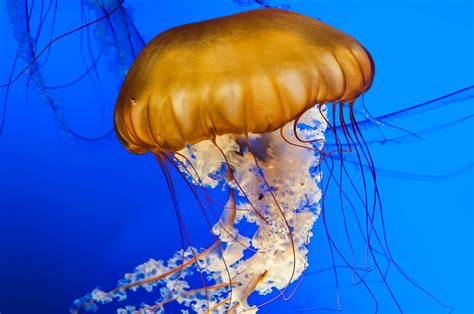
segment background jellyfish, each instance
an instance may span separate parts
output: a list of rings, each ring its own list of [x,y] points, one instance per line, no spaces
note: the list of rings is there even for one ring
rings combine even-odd
[[[268,8],[274,8],[289,9],[290,5],[285,3],[277,5],[272,4],[272,0],[233,0],[233,2],[241,6],[250,6],[256,4],[260,5],[261,7]]]
[[[2,85],[6,90],[1,115],[0,132],[3,132],[6,119],[9,89],[21,76],[26,76],[26,87],[32,86],[44,104],[50,107],[64,137],[79,140],[92,140],[72,130],[64,110],[63,100],[53,95],[55,90],[64,89],[88,77],[91,82],[97,96],[104,98],[104,93],[99,73],[100,59],[108,59],[106,66],[118,76],[118,83],[122,80],[131,62],[144,45],[144,41],[135,26],[130,11],[123,6],[123,1],[92,1],[84,0],[80,2],[80,15],[81,25],[53,38],[54,31],[56,26],[58,10],[58,2],[53,0],[49,1],[42,1],[6,1],[9,20],[13,34],[18,45],[17,54],[11,67],[8,82]],[[44,69],[47,65],[53,45],[58,41],[74,34],[79,35],[81,59],[85,69],[78,77],[54,86],[47,83],[45,79]],[[94,46],[91,36],[95,38]]]
[[[366,104],[375,117],[413,106],[409,115],[395,115],[388,122],[423,135],[419,138],[384,125],[377,127],[371,120],[364,124],[364,129],[378,167],[378,182],[384,197],[391,247],[409,273],[458,310],[470,311],[468,282],[470,265],[468,232],[469,211],[469,171],[454,172],[473,162],[470,148],[472,88],[460,92],[424,105],[430,112],[414,105],[456,91],[473,82],[469,71],[456,71],[472,67],[470,45],[456,51],[449,49],[470,36],[470,5],[456,4],[447,8],[439,2],[428,6],[414,3],[409,7],[400,4],[377,7],[366,4],[310,3],[291,1],[294,11],[322,17],[324,21],[354,35],[367,45],[377,62],[378,73],[374,88],[365,98]],[[11,85],[6,132],[2,137],[0,146],[2,210],[1,231],[3,289],[0,306],[6,312],[63,312],[74,298],[87,292],[95,283],[105,289],[127,269],[131,269],[151,257],[164,258],[179,249],[179,234],[167,195],[160,194],[166,187],[155,171],[149,171],[157,161],[127,156],[111,138],[101,146],[66,146],[57,141],[57,123],[52,123],[50,109],[37,110],[35,93],[30,93],[30,105],[25,112],[24,90],[21,85]],[[319,218],[308,258],[311,266],[291,302],[276,302],[261,309],[264,313],[276,308],[291,312],[319,307],[334,308],[336,294],[331,262],[324,259],[329,253],[324,241],[324,232]],[[238,9],[230,1],[211,6],[186,1],[168,6],[161,3],[136,6],[135,23],[146,38],[152,38],[157,28],[164,29],[176,25],[234,12]],[[97,114],[82,114],[83,109],[102,106],[98,101],[81,103],[89,77],[53,93],[64,101],[70,94],[77,98],[64,102],[69,123],[76,130],[94,137],[110,127],[110,121],[97,123],[100,129],[94,130],[94,123],[83,123]],[[351,270],[339,267],[339,287],[343,310],[368,309],[372,305],[364,293],[351,293],[359,287],[350,284]],[[71,56],[78,66],[70,77],[77,77],[86,70],[75,53],[79,45],[69,41],[73,35],[52,45],[49,67],[53,69],[62,58],[57,52]],[[0,70],[3,83],[7,83],[16,45],[12,39],[6,11],[1,11],[0,23],[6,47]],[[416,305],[411,303],[413,289],[397,281],[396,272],[391,271],[389,276],[403,305],[426,310],[425,298],[419,297]],[[73,20],[56,23],[55,35],[59,35],[80,24]],[[72,81],[53,72],[43,72],[50,85]],[[105,88],[116,89],[118,85],[110,83],[106,66],[97,68]],[[59,5],[58,18],[79,16],[79,10]],[[130,293],[128,302],[138,305],[147,298],[134,299]],[[402,79],[405,83],[403,90],[393,90]],[[350,163],[346,162],[349,171],[356,171]],[[52,190],[62,198],[50,197]],[[434,304],[432,312],[443,311]],[[193,217],[194,212],[185,212],[184,216]],[[201,239],[198,246],[211,240]],[[361,101],[354,108],[361,110]],[[105,305],[100,312],[111,309]],[[379,128],[387,141],[383,142]],[[179,175],[174,182],[179,185]]]

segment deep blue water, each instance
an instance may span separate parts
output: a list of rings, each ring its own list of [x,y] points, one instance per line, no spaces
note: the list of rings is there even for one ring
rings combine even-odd
[[[180,248],[178,228],[167,189],[159,167],[152,155],[134,156],[124,150],[113,134],[98,142],[79,141],[62,136],[60,124],[28,76],[24,74],[9,90],[4,128],[0,141],[0,313],[67,313],[72,302],[98,286],[106,289],[114,287],[123,274],[152,257],[165,259]],[[455,313],[472,313],[474,309],[474,188],[472,164],[474,160],[473,92],[472,88],[462,95],[470,100],[453,98],[441,108],[396,119],[392,122],[413,131],[435,129],[423,135],[423,140],[386,145],[370,145],[375,164],[380,169],[378,183],[382,196],[388,237],[393,255],[408,274],[443,302],[455,308]],[[474,82],[474,3],[470,1],[352,1],[288,0],[292,10],[317,18],[354,36],[372,53],[376,66],[375,82],[365,97],[367,108],[376,116],[388,114],[471,86]],[[65,88],[48,90],[62,108],[68,124],[75,132],[91,137],[106,133],[112,126],[112,112],[119,85],[113,59],[106,55],[99,59],[97,72]],[[133,10],[134,23],[146,42],[165,29],[181,24],[229,14],[248,9],[234,4],[231,0],[207,1],[136,1],[125,1]],[[53,43],[49,51],[39,59],[43,79],[49,87],[74,81],[87,68],[82,61],[79,32]],[[309,307],[335,307],[335,285],[331,274],[308,274],[295,297],[288,302],[277,301],[261,309],[261,313],[291,313]],[[388,277],[391,287],[407,313],[449,313],[392,269]],[[0,4],[0,84],[7,83],[18,46],[3,0]],[[54,33],[44,30],[38,44],[38,52],[51,39],[82,24],[80,2],[58,2]],[[345,313],[371,313],[375,307],[362,289],[345,285],[341,289],[341,302]],[[310,248],[310,273],[331,265],[321,225],[318,221]],[[189,208],[184,218],[193,221],[192,236],[201,247],[211,243],[199,213]],[[374,289],[378,294],[382,313],[397,312],[382,284],[374,283]],[[183,182],[176,182],[183,204],[190,204]],[[28,64],[18,60],[15,74]],[[90,38],[92,50],[98,51],[96,39]],[[112,307],[99,307],[99,313],[109,313]],[[83,32],[82,48],[87,52],[87,39]],[[341,276],[347,284],[350,273],[342,271]],[[7,88],[0,88],[2,104]],[[465,119],[444,128],[445,123]],[[39,11],[40,1],[36,0],[35,9]]]

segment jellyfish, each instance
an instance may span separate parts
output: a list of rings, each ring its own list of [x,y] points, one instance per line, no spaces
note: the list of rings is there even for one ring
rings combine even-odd
[[[91,10],[84,10],[86,18],[80,28],[86,30],[93,29],[96,21],[89,19],[87,14],[96,15],[99,20],[98,23],[102,24],[101,27],[97,27],[97,31],[91,32],[92,37],[96,36],[99,46],[102,45],[101,51],[97,55],[97,51],[91,58],[97,58],[89,63],[92,70],[88,69],[76,79],[61,86],[53,86],[45,84],[50,83],[54,80],[47,76],[47,72],[42,70],[46,70],[45,64],[47,60],[43,57],[47,55],[50,49],[56,48],[56,39],[46,45],[46,50],[40,50],[45,38],[39,40],[38,35],[39,33],[43,35],[42,37],[48,37],[49,33],[46,23],[44,25],[41,32],[37,33],[31,29],[30,32],[34,38],[34,40],[28,40],[37,44],[36,55],[35,57],[25,55],[24,60],[19,55],[17,65],[22,61],[29,65],[29,71],[25,72],[31,87],[37,88],[34,85],[37,81],[41,83],[41,79],[47,82],[43,83],[46,88],[46,94],[54,96],[50,100],[54,100],[53,104],[63,105],[64,101],[58,98],[56,93],[53,94],[53,89],[66,88],[73,86],[80,80],[86,77],[95,70],[95,65],[106,58],[111,56],[116,58],[109,63],[112,65],[119,65],[114,70],[119,70],[117,74],[123,75],[124,71],[124,64],[119,64],[119,49],[118,45],[122,45],[126,44],[127,37],[127,33],[123,32],[120,23],[118,26],[120,36],[113,38],[113,28],[107,28],[107,25],[116,24],[124,21],[123,16],[118,14],[121,10],[117,9],[119,4],[120,6],[127,2],[121,1],[82,1],[83,7],[93,9]],[[459,108],[458,104],[470,100],[472,101],[473,87],[471,86],[467,88],[423,104],[418,105],[403,111],[403,112],[390,113],[389,115],[383,117],[373,118],[367,115],[367,120],[357,122],[358,127],[363,131],[376,133],[381,126],[388,126],[389,123],[396,124],[402,122],[403,119],[410,117],[421,118],[418,120],[426,120],[426,114],[424,114],[427,110],[436,109],[441,106],[448,106],[451,110],[445,115],[445,119],[451,118],[453,114],[465,112],[464,108]],[[400,137],[388,138],[376,136],[373,140],[367,142],[367,136],[365,141],[368,145],[377,144],[384,144],[382,145],[405,143],[406,141],[419,140],[426,135],[427,136],[431,135],[434,132],[439,132],[440,128],[439,123],[434,127],[426,131],[418,131],[415,133],[402,132]],[[139,282],[144,277],[153,278],[153,272],[164,273],[163,268],[157,268],[160,261],[151,261],[138,267],[134,275],[128,275],[121,286],[123,286],[132,282]],[[20,34],[19,30],[25,31],[24,29],[26,25],[25,21],[28,21],[28,14],[25,14],[24,6],[31,8],[38,8],[44,4],[47,8],[49,4],[45,1],[26,1],[17,3],[24,8],[17,10],[18,16],[15,22],[18,23],[11,26]],[[182,262],[176,260],[182,258],[182,254],[188,254],[186,257],[188,261],[192,261],[192,255],[189,248],[181,252],[164,263],[169,263],[165,267],[168,269],[178,269]],[[348,143],[337,143],[337,142],[332,135],[331,129],[323,135],[327,136],[324,147],[327,150],[337,149],[337,145],[340,145],[346,148]],[[410,179],[424,179],[417,174],[396,173],[383,169],[377,168],[376,171],[378,176],[383,175],[398,175],[406,177],[408,174]],[[344,165],[353,165],[360,168],[360,164],[356,157],[356,154],[343,154]],[[312,265],[305,265],[313,267],[309,272],[304,272],[300,278],[304,275],[306,279],[315,273],[314,266],[319,266],[319,261],[315,261]],[[207,209],[211,210],[211,205],[216,205],[219,211],[223,207],[219,204],[218,204],[208,196],[209,203],[202,206]],[[314,234],[310,239],[324,238],[324,234],[318,234],[317,229],[313,227],[312,232]],[[187,267],[186,271],[190,271],[194,269],[196,273],[200,271],[196,267],[197,263],[189,263]],[[214,169],[211,176],[206,175],[209,171],[201,176],[204,177],[208,180],[215,180],[217,173]],[[31,24],[38,19],[34,17],[39,15],[35,12],[30,10],[29,12]],[[156,287],[164,284],[167,280],[164,276],[162,280],[157,278],[155,282],[151,281],[150,282],[156,283]],[[339,186],[336,180],[336,176],[331,176],[331,183],[334,188],[336,182],[336,188],[331,190],[338,190]],[[306,132],[308,132],[308,122],[307,125],[297,124],[298,130],[302,129]],[[49,100],[42,97],[44,90],[39,87],[37,95],[40,99]],[[191,164],[195,165],[197,161],[194,160],[192,156],[196,156],[196,153],[186,155],[191,161],[195,161]],[[461,118],[461,120],[454,121],[455,124],[466,120],[472,118],[472,115]],[[342,134],[342,129],[340,125],[333,128],[336,130],[336,134]],[[241,207],[245,206],[249,207],[251,205],[245,205],[245,198],[240,197]],[[320,169],[323,179],[327,179],[329,177],[326,172]],[[204,160],[209,154],[205,150],[201,155],[201,160]],[[174,286],[178,273],[174,273],[174,277],[170,279]],[[245,219],[241,219],[237,226],[239,228],[245,223],[246,217]],[[62,15],[60,10],[64,10],[64,7],[58,6],[58,16]],[[139,286],[148,288],[153,286],[145,283]],[[331,157],[335,160],[339,160],[337,154],[332,154]],[[233,1],[237,4],[245,4],[244,1]],[[21,46],[19,41],[17,45],[28,48],[27,44],[21,44]],[[96,105],[99,103],[95,102],[93,103],[87,103],[87,106]],[[74,34],[82,34],[82,30],[74,31]],[[103,69],[97,68],[98,75],[106,74],[99,72]],[[130,17],[131,11],[126,11],[120,14],[128,14]],[[345,124],[350,130],[351,126],[350,121]],[[114,295],[113,293],[109,294],[104,294],[104,298]],[[192,185],[200,180],[193,181],[189,180],[191,176],[188,179]],[[98,298],[100,294],[98,291],[93,295]],[[365,170],[370,171],[370,167],[364,165]],[[197,245],[198,241],[195,237],[193,244]],[[323,161],[322,166],[327,168],[326,162]],[[66,117],[70,117],[67,110],[65,110]],[[256,139],[256,144],[262,144],[262,142]],[[122,43],[118,43],[114,39],[118,38]],[[205,185],[206,188],[211,189],[213,188],[209,185]],[[104,13],[103,8],[111,9]],[[52,17],[50,8],[48,18]],[[167,303],[170,304],[172,299],[168,298]],[[335,268],[329,268],[328,272],[333,271]],[[10,11],[10,15],[14,16],[14,11]],[[331,236],[335,235],[335,231],[331,231]],[[318,254],[315,256],[321,255],[321,252],[312,252]],[[340,266],[336,266],[336,270],[341,270]],[[106,50],[113,52],[110,56]],[[151,270],[148,272],[146,267],[151,267]],[[42,16],[39,20],[44,20],[45,16]],[[59,124],[62,126],[61,122],[66,120],[59,120]],[[235,197],[239,197],[238,189]],[[357,108],[353,108],[354,112],[357,113]],[[271,3],[268,1],[261,1],[263,3]],[[68,54],[67,48],[63,54]],[[306,113],[311,115],[311,109]],[[327,216],[335,213],[333,212],[329,212]],[[327,204],[328,197],[324,196]],[[357,103],[359,106],[362,97]],[[452,123],[443,126],[449,127]],[[254,1],[246,1],[249,4]],[[321,223],[323,219],[319,219],[319,223]],[[366,270],[362,270],[365,276]],[[205,290],[201,290],[201,293],[205,293]],[[328,162],[331,161],[328,155]],[[266,179],[270,180],[267,174]],[[8,6],[11,1],[7,1]],[[12,80],[16,80],[14,75]],[[112,134],[112,132],[107,132],[107,134]],[[259,194],[256,198],[257,200],[260,196]],[[194,214],[199,216],[199,212]],[[315,241],[311,241],[313,246]],[[180,273],[184,275],[184,270]],[[52,7],[54,7],[54,2],[48,2],[53,3]],[[137,47],[136,51],[141,50]],[[81,63],[80,59],[76,62]],[[319,179],[316,175],[315,180]],[[254,3],[258,3],[260,1],[255,1]],[[67,130],[68,124],[66,126],[65,130]],[[274,164],[277,162],[273,161],[271,162]],[[318,182],[320,186],[323,183]],[[189,209],[185,208],[183,209],[186,211]],[[213,214],[211,211],[211,220]],[[186,172],[184,175],[189,176]],[[190,291],[186,292],[191,295]],[[35,66],[37,62],[39,66]],[[15,97],[18,95],[13,95],[11,96]],[[182,203],[180,207],[184,207]],[[239,206],[239,208],[239,214],[241,211]],[[343,266],[347,268],[347,264]],[[38,59],[41,54],[41,59]],[[387,131],[384,128],[384,133]],[[52,26],[51,28],[51,35],[52,33]],[[363,134],[366,136],[367,132]],[[200,249],[195,249],[198,250],[205,251]],[[217,290],[210,290],[211,292]],[[7,80],[1,80],[5,82]],[[249,136],[253,136],[251,133]],[[163,208],[165,211],[167,208]],[[224,286],[222,289],[226,289]],[[200,291],[194,291],[197,293]],[[277,1],[272,1],[273,3]]]
[[[153,305],[143,305],[141,311],[161,311],[167,303],[175,301],[196,312],[255,312],[261,307],[279,298],[288,298],[294,293],[289,287],[299,281],[308,265],[307,256],[312,226],[320,214],[325,220],[324,187],[322,183],[321,163],[328,163],[333,154],[341,155],[354,152],[368,159],[366,150],[353,145],[364,141],[354,119],[352,108],[356,99],[370,88],[374,75],[374,64],[368,51],[353,38],[317,20],[285,10],[266,8],[174,28],[159,35],[146,45],[131,67],[122,86],[115,108],[115,127],[118,138],[128,151],[135,154],[153,153],[160,166],[169,188],[182,236],[183,249],[167,262],[151,260],[126,277],[118,288],[110,292],[96,290],[86,298],[77,301],[73,311],[94,306],[96,302],[105,302],[124,298],[127,290],[142,286],[150,290],[160,285],[161,299]],[[188,185],[204,215],[216,241],[206,250],[197,249],[189,235],[174,185],[171,169],[177,170]],[[325,129],[332,131],[338,143],[349,143],[349,150],[339,145],[332,151],[325,151]],[[205,189],[223,187],[228,193],[227,204],[219,204]],[[264,303],[250,305],[247,298],[254,293],[271,296]],[[199,274],[201,287],[191,289],[191,280],[186,280],[195,273]],[[243,233],[242,222],[253,226],[252,232]],[[335,133],[336,118],[342,128],[341,134]],[[367,237],[374,233],[368,223]],[[346,121],[351,121],[352,129],[346,128]],[[363,279],[354,268],[354,276]],[[218,205],[221,210],[219,217],[215,209]],[[212,215],[218,220],[212,225]],[[329,120],[328,109],[334,119]]]
[[[264,8],[174,28],[160,34],[144,47],[128,72],[117,99],[115,110],[115,131],[120,142],[131,153],[140,155],[151,153],[158,162],[168,187],[179,228],[181,247],[168,261],[151,259],[126,275],[115,289],[104,291],[98,288],[73,303],[71,313],[98,308],[98,304],[125,300],[129,292],[141,287],[150,292],[159,290],[153,304],[125,305],[118,313],[161,313],[172,304],[178,304],[182,310],[200,313],[253,313],[278,299],[288,300],[294,296],[308,267],[308,246],[313,236],[313,226],[318,219],[322,220],[331,257],[335,283],[339,286],[338,268],[350,269],[353,284],[362,286],[373,300],[374,311],[379,310],[379,302],[367,279],[368,273],[376,273],[396,309],[402,311],[402,306],[387,279],[389,268],[395,268],[408,282],[447,309],[451,309],[404,272],[395,260],[389,248],[375,166],[362,130],[370,125],[389,124],[389,116],[378,120],[368,115],[360,126],[355,117],[354,103],[372,86],[375,68],[369,52],[354,38],[317,20],[292,12],[275,8]],[[175,174],[184,181],[213,237],[213,243],[201,249],[189,233],[189,221],[175,185]],[[347,221],[352,214],[355,218],[360,238],[365,242],[363,267],[358,266],[359,252]],[[328,215],[340,215],[345,244],[337,243]],[[346,168],[347,160],[361,170],[359,177],[352,177]],[[398,114],[413,114],[422,107],[439,106],[441,102],[430,102]],[[339,203],[329,205],[326,200],[329,189],[338,195]],[[226,200],[221,202],[211,194],[215,189],[226,193]],[[265,297],[260,303],[249,300],[255,294]],[[341,308],[338,289],[336,311]],[[362,215],[356,212],[356,202],[362,209]],[[333,142],[325,140],[329,134]]]

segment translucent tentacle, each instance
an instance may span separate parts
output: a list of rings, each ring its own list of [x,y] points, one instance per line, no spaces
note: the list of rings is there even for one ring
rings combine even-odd
[[[133,23],[132,10],[129,8],[125,8],[120,0],[102,0],[98,1],[94,0],[82,0],[82,5],[86,8],[93,11],[97,17],[108,16],[95,24],[95,35],[98,44],[102,52],[107,55],[113,57],[109,63],[109,69],[115,72],[120,78],[124,78],[130,65],[136,57],[139,51],[144,47],[145,43],[138,31]],[[116,13],[112,15],[106,14],[117,7]]]
[[[375,130],[377,135],[373,135],[366,139],[366,144],[394,144],[424,140],[428,135],[456,125],[470,119],[474,114],[471,107],[460,109],[459,106],[474,99],[474,86],[470,86],[465,88],[411,107],[378,117],[373,117],[362,102],[362,110],[354,108],[354,112],[361,115],[366,119],[359,122],[359,128],[366,133]],[[448,108],[453,111],[449,114],[453,117],[451,121],[447,119],[433,126],[426,126],[422,125],[421,129],[414,131],[403,128],[397,125],[407,120],[422,115],[434,110],[443,108]],[[386,137],[384,133],[390,131],[397,131],[402,134],[395,134],[395,136]],[[327,144],[330,147],[336,146],[334,140],[329,140]],[[341,132],[342,126],[338,125],[335,130]],[[456,116],[462,116],[457,118]]]
[[[62,135],[67,138],[70,137],[69,126],[66,118],[63,112],[63,107],[58,99],[55,99],[50,93],[46,87],[44,77],[40,70],[41,66],[36,62],[38,57],[35,48],[38,36],[40,35],[41,27],[38,27],[36,36],[32,35],[30,23],[30,8],[27,1],[23,1],[7,0],[7,9],[14,37],[18,45],[17,52],[17,56],[26,63],[31,65],[27,69],[32,85],[40,96],[40,101],[48,106],[52,109],[55,119],[59,124]],[[4,126],[5,108],[2,118],[3,123],[0,128],[0,133]],[[7,88],[16,80],[10,78]],[[7,105],[7,98],[5,98],[4,109]]]

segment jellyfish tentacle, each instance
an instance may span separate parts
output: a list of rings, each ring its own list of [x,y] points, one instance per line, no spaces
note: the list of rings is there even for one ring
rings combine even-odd
[[[394,259],[390,251],[387,238],[385,225],[385,221],[382,206],[382,204],[379,200],[379,213],[381,221],[382,229],[382,235],[384,243],[388,253],[388,256],[395,267],[404,277],[406,279],[411,283],[417,288],[428,296],[436,302],[442,306],[450,310],[454,310],[454,308],[444,303],[438,298],[407,275]],[[359,134],[362,140],[362,143],[365,147],[368,150],[368,145],[364,141],[363,135],[359,128],[357,124],[355,124],[355,129]],[[370,155],[370,151],[368,151],[369,156],[370,163],[369,165],[374,169],[374,164],[371,156]],[[376,191],[380,201],[380,196],[377,188]],[[374,170],[372,170],[374,178],[376,174]],[[355,121],[355,117],[352,115],[351,119]]]
[[[378,203],[379,212],[382,222],[382,232],[384,236],[384,239],[386,239],[386,233],[383,218],[383,212],[381,203],[380,194],[378,189],[376,173],[375,173],[373,160],[368,147],[364,142],[364,138],[362,134],[359,129],[352,110],[350,110],[350,118],[353,125],[354,133],[356,141],[358,141],[361,146],[363,155],[367,162],[369,162],[370,168],[369,168],[373,182],[374,188],[374,197],[372,211],[370,219],[371,226],[370,227],[370,231],[368,237],[371,237],[374,228],[375,211]],[[369,251],[377,269],[383,280],[385,286],[400,312],[404,312],[403,311],[399,302],[387,281],[385,275],[382,271],[380,267],[376,257],[373,251],[371,246],[369,246]],[[370,241],[367,242],[370,244]]]
[[[363,199],[353,180],[349,174],[347,169],[344,164],[343,169],[345,174],[353,190],[356,194],[364,209],[365,215],[366,218],[370,217],[369,211],[367,205],[367,197]],[[366,221],[366,234],[364,237],[364,232],[362,231],[362,227],[358,216],[355,210],[355,206],[347,195],[345,195],[345,198],[349,203],[356,219],[357,224],[360,232],[363,239],[366,243],[366,249],[371,244],[367,241],[370,241],[368,229],[370,224],[367,223],[368,219]],[[339,181],[335,183],[341,188],[343,188]],[[367,254],[366,252],[365,266],[368,263],[367,258]],[[364,194],[368,193],[367,192],[367,188],[365,186]],[[385,251],[384,245],[380,247]],[[385,252],[384,256],[387,256],[387,253]],[[365,173],[361,176],[365,177]],[[378,231],[374,230],[375,234]],[[358,153],[357,149],[355,153]],[[359,163],[358,164],[360,167]]]
[[[374,229],[374,233],[379,244],[383,252],[382,252],[372,247],[372,250],[376,253],[386,258],[388,265],[384,273],[385,278],[390,267],[390,260],[388,256],[388,253],[385,247],[380,240],[378,233],[376,229]],[[367,207],[353,181],[349,175],[344,165],[344,171],[353,189],[361,203],[365,210],[367,218],[368,212]],[[355,209],[354,205],[351,201],[349,197],[345,195],[346,200],[348,201],[350,205],[358,226],[360,233],[367,246],[368,241],[361,228],[360,221]],[[365,264],[367,265],[367,260],[365,260]],[[340,187],[340,183],[336,182]],[[368,231],[367,234],[368,236]]]
[[[365,265],[369,264],[368,263],[368,250],[371,245],[370,239],[370,231],[373,227],[373,218],[371,219],[370,217],[374,217],[369,214],[369,196],[367,188],[366,174],[362,170],[361,175],[361,181],[363,186],[364,192],[364,208],[366,215],[366,235],[367,239],[366,244]],[[350,133],[351,132],[347,132],[349,140],[353,143],[353,145],[359,164],[362,164],[361,154],[359,146],[355,145],[358,141],[354,141],[354,139]],[[353,103],[349,103],[349,111],[351,115],[353,108]],[[352,180],[348,174],[347,176],[355,190],[358,192],[354,185]],[[345,127],[347,131],[349,131],[346,126]],[[343,165],[343,166],[345,170],[345,165]],[[346,173],[347,175],[347,170]],[[351,121],[352,124],[352,120]]]
[[[330,170],[328,180],[327,178],[325,186],[322,187],[323,192],[323,196],[321,200],[321,214],[328,244],[330,250],[332,263],[333,264],[332,268],[333,270],[336,283],[336,299],[339,312],[341,309],[342,311],[340,300],[339,287],[339,283],[337,269],[333,249],[348,267],[352,267],[351,263],[347,259],[338,247],[332,237],[327,223],[326,214],[326,195],[332,176],[333,178],[334,162],[332,156],[328,156],[324,161],[327,166]],[[363,277],[355,270],[355,274],[362,283],[367,291],[370,295],[374,302],[375,306],[375,313],[379,312],[378,311],[379,305],[377,299],[367,283]],[[320,179],[321,184],[324,185],[321,177]],[[328,159],[331,163],[330,167],[328,164]],[[320,176],[322,175],[320,172]]]
[[[344,165],[344,171],[353,189],[365,210],[366,214],[366,218],[370,217],[368,209],[368,203],[366,183],[364,170],[361,158],[359,152],[357,145],[356,150],[358,161],[357,165],[359,166],[361,173],[364,186],[365,202],[362,198],[352,179],[349,175],[347,170]],[[362,231],[361,233],[366,243],[365,263],[367,266],[368,250],[370,248],[375,252],[382,255],[387,258],[388,264],[386,271],[383,273],[386,278],[388,270],[390,266],[390,262],[387,250],[383,244],[381,243],[376,229],[373,229],[374,233],[377,237],[377,240],[381,247],[384,253],[378,252],[377,250],[373,249],[371,244],[370,239],[369,233],[366,228],[367,237],[364,237]],[[359,228],[360,230],[360,225],[357,214],[354,212]],[[347,198],[349,201],[352,208],[354,209],[351,201]],[[373,223],[371,223],[369,227],[374,228]],[[366,226],[368,226],[368,219],[366,219]]]
[[[156,155],[160,158],[156,158],[160,164],[163,174],[165,177],[168,188],[170,193],[177,218],[180,223],[182,227],[183,233],[185,236],[186,241],[192,253],[193,257],[197,260],[196,256],[198,255],[195,251],[193,247],[188,233],[185,226],[181,211],[179,207],[176,194],[170,173],[167,165],[164,161],[162,156]],[[203,272],[198,262],[195,263],[200,274],[201,280],[204,287],[206,296],[207,308],[208,310],[210,307],[209,297],[209,293],[206,287],[207,287]]]
[[[178,218],[176,221],[178,226],[181,245],[181,259],[184,264],[185,258],[185,243],[184,237],[183,228]],[[174,283],[173,287],[167,293],[163,299],[163,301],[164,301],[168,300],[176,289],[177,289],[178,283],[182,276],[183,275],[184,267],[179,267],[179,270],[177,278]],[[155,157],[159,160],[160,168],[163,161],[162,159],[163,154],[160,156]]]
[[[333,135],[335,137],[336,143],[341,143],[341,141],[338,134],[340,133],[336,130],[334,122],[332,124],[323,112],[322,109],[322,105],[319,106],[318,106],[321,117],[322,117],[329,128],[330,131]],[[324,151],[324,156],[330,156],[334,153],[339,153],[339,151],[343,148],[339,148],[338,145],[340,144],[336,144],[336,149],[325,152]],[[333,109],[335,105],[333,103]],[[350,151],[345,151],[348,152]]]
[[[349,233],[347,220],[344,206],[343,197],[343,189],[339,187],[339,202],[342,215],[345,232],[348,243],[350,248],[352,259],[353,266],[352,273],[352,281],[354,281],[356,263],[356,258],[351,238]],[[343,110],[344,108],[343,104],[339,104],[339,113],[340,123],[344,126],[342,129],[345,139],[349,146],[347,153],[352,154],[352,149],[350,143],[350,138],[348,134],[347,130],[345,126],[344,114]],[[343,154],[344,152],[341,145],[339,152],[340,163],[339,164],[340,167],[339,172],[339,181],[342,186],[343,182],[343,166],[344,168]],[[335,107],[333,110],[333,119],[335,119]],[[334,107],[337,105],[333,105]]]
[[[334,164],[333,160],[330,155],[326,156],[331,160],[331,166],[329,170],[328,178],[326,182],[326,188],[322,180],[322,175],[320,174],[321,177],[320,180],[323,192],[321,200],[321,213],[326,236],[328,243],[333,267],[333,271],[336,287],[336,301],[338,311],[342,310],[341,305],[340,298],[339,281],[339,277],[336,268],[335,256],[334,255],[333,248],[338,251],[334,244],[332,243],[330,234],[326,218],[326,204],[325,202],[330,182],[333,177],[334,168]],[[327,165],[328,162],[325,156],[324,161]]]
[[[365,259],[367,264],[368,254],[369,248],[371,248],[371,240],[370,242],[372,232],[374,229],[374,223],[375,215],[377,200],[377,188],[376,179],[374,178],[374,174],[373,170],[369,165],[369,172],[374,182],[374,197],[371,208],[371,214],[369,208],[369,196],[367,190],[367,184],[365,172],[361,172],[362,174],[362,179],[364,187],[364,192],[366,208],[366,225],[368,229],[367,234],[367,240],[366,255]],[[358,153],[356,154],[360,164],[362,165],[362,158],[369,162],[366,151],[367,147],[363,147],[361,143],[357,129],[358,125],[353,114],[353,111],[350,110],[350,119],[354,136],[355,142],[359,144],[355,146]],[[362,166],[361,165],[361,171],[363,169]]]
[[[372,230],[375,234],[377,232],[374,228],[373,217],[374,213],[371,218],[370,229],[371,231],[367,233],[366,248],[366,257],[365,262],[367,266],[367,257],[368,251],[370,248],[371,254],[376,251],[371,244],[370,237]],[[363,206],[366,210],[366,217],[367,219],[369,217],[367,205],[368,205],[367,200],[364,202],[361,198],[359,193],[352,180],[348,174],[346,169],[344,165],[344,171],[351,184],[351,185],[361,201]],[[383,278],[386,278],[388,271],[390,267],[390,262],[387,257],[387,251],[382,244],[381,247],[385,254],[381,254],[387,258],[388,265],[384,273],[379,272]],[[356,150],[357,156],[359,160],[359,167],[362,167],[359,151],[356,145]],[[381,203],[380,199],[378,195],[378,187],[374,181],[375,191],[378,198],[380,205]],[[365,175],[362,171],[364,186],[365,194],[366,192],[366,188]],[[349,109],[352,115],[353,111],[352,109],[353,107],[353,103],[349,103]],[[351,141],[353,141],[352,136],[348,132]],[[366,225],[369,220],[366,219]],[[375,258],[375,256],[372,257]]]
[[[389,264],[383,276],[386,277],[390,264],[394,264],[397,269],[401,272],[404,277],[408,277],[407,276],[402,269],[398,269],[399,267],[393,258],[390,252],[388,244],[383,245],[382,239],[380,237],[377,230],[374,228],[374,234],[378,243],[381,247],[384,253],[378,251],[372,248],[375,253],[380,254],[386,258]],[[453,308],[443,303],[428,291],[415,282],[411,284],[418,285],[417,289],[418,288],[441,305],[449,309]],[[365,203],[350,177],[346,172],[349,180],[360,201],[365,208]],[[360,231],[360,224],[358,219],[355,220],[358,222]],[[411,277],[406,278],[410,281],[412,281]],[[349,199],[347,198],[351,205],[353,208],[353,206]]]

